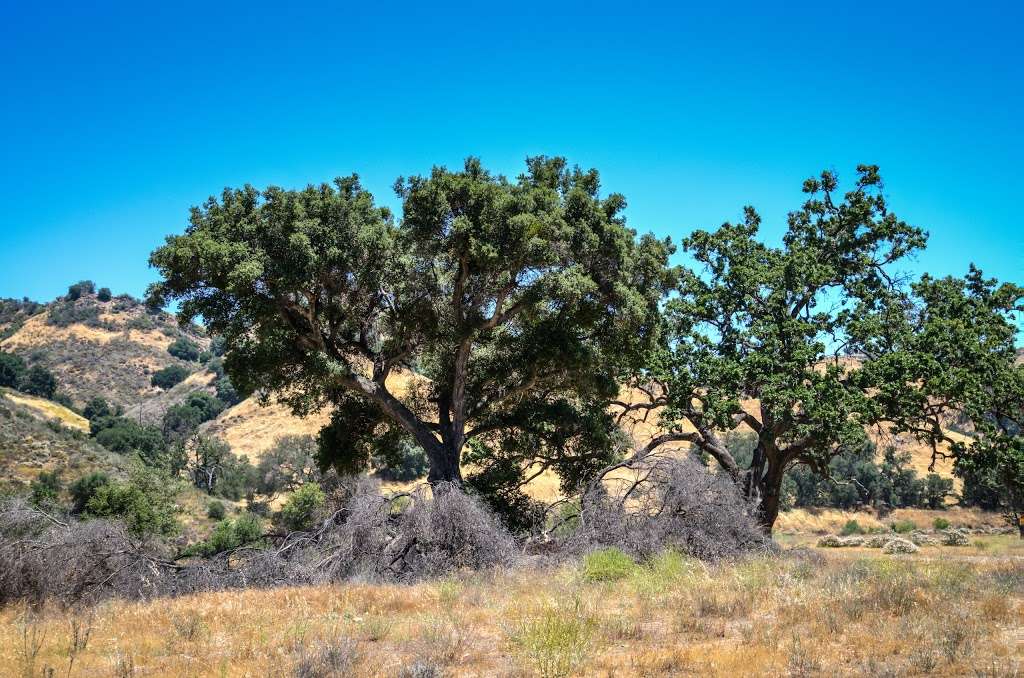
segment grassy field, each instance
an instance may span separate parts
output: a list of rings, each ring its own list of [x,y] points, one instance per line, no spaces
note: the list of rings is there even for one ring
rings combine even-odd
[[[0,674],[103,676],[433,676],[892,675],[943,675],[1015,676],[1024,671],[1024,543],[1009,535],[973,536],[974,547],[926,547],[913,556],[886,556],[874,551],[794,548],[814,539],[809,535],[789,535],[785,556],[709,566],[669,553],[642,567],[614,554],[591,555],[585,562],[550,570],[475,573],[413,586],[360,584],[220,593],[144,603],[107,602],[93,612],[32,611],[10,608],[0,612]]]

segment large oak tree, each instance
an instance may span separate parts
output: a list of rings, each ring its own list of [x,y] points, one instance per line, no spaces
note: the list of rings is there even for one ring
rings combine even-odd
[[[240,188],[193,209],[185,234],[171,236],[150,258],[163,277],[149,292],[154,304],[178,300],[183,321],[199,317],[228,344],[225,367],[239,390],[277,396],[301,415],[330,405],[332,422],[321,434],[321,460],[345,469],[363,468],[373,452],[397,447],[402,438],[414,440],[429,457],[429,480],[461,482],[465,448],[470,444],[478,484],[491,492],[513,493],[526,479],[526,469],[552,468],[570,485],[609,462],[616,452],[615,425],[604,410],[624,369],[635,366],[657,337],[659,304],[675,273],[666,264],[672,245],[649,236],[639,238],[625,225],[623,195],[601,195],[598,172],[569,168],[563,158],[528,159],[526,172],[514,181],[489,173],[473,158],[459,172],[436,167],[429,175],[396,182],[404,209],[397,223],[352,176],[301,190]]]

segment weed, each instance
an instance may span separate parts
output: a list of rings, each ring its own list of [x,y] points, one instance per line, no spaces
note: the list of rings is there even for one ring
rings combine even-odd
[[[583,577],[586,581],[599,582],[616,581],[627,577],[636,570],[636,565],[630,557],[617,548],[606,548],[590,552],[583,559],[582,571]]]

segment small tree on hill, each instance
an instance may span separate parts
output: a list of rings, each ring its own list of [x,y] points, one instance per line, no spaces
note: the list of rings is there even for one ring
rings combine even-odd
[[[182,322],[202,315],[210,331],[227,342],[226,369],[241,392],[272,392],[301,415],[331,404],[336,415],[321,435],[322,459],[344,470],[365,468],[373,452],[411,439],[428,454],[430,480],[461,482],[464,451],[471,444],[486,487],[518,488],[530,463],[557,471],[570,486],[614,457],[615,428],[603,406],[617,390],[618,369],[638,359],[657,334],[657,309],[671,275],[666,263],[672,246],[649,236],[638,240],[620,215],[626,200],[618,193],[600,197],[598,172],[570,169],[561,158],[533,158],[515,182],[489,173],[473,158],[457,173],[438,167],[428,176],[397,182],[404,215],[398,226],[353,176],[295,192],[278,188],[229,190],[192,211],[190,227],[153,253],[151,261],[164,278],[149,290],[152,302],[180,299]]]
[[[97,293],[97,297],[98,301],[103,302],[107,302],[111,301],[113,296],[110,288],[104,287],[99,289]]]
[[[24,393],[48,399],[52,399],[57,389],[57,381],[53,374],[47,369],[40,365],[35,365],[25,373],[19,388]]]
[[[20,386],[25,375],[26,369],[23,359],[17,355],[0,351],[0,387],[5,387],[17,389]]]
[[[200,350],[199,346],[190,340],[184,337],[179,337],[169,345],[167,350],[169,354],[182,360],[193,362],[199,360]]]
[[[166,390],[172,388],[186,379],[189,374],[188,370],[178,365],[170,365],[154,373],[151,378],[152,385]]]
[[[95,293],[95,284],[90,280],[84,280],[69,286],[66,298],[70,301],[76,301],[84,295],[90,295]]]

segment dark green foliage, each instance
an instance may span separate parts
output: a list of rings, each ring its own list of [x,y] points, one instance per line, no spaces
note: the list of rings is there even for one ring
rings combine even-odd
[[[62,488],[62,484],[59,471],[41,471],[37,477],[30,484],[30,490],[29,501],[34,505],[42,507],[51,507],[57,504]]]
[[[402,482],[406,482],[423,478],[427,475],[429,467],[426,455],[421,448],[408,440],[402,440],[396,448],[388,449],[378,448],[372,459],[372,464],[378,476],[385,480]]]
[[[25,376],[26,368],[23,359],[17,355],[0,351],[0,387],[6,387],[16,389],[20,386]]]
[[[114,411],[104,398],[100,397],[94,397],[86,404],[81,414],[91,422],[106,417],[113,416],[120,413]]]
[[[259,543],[263,537],[262,527],[259,518],[251,513],[246,513],[234,519],[224,519],[216,524],[209,538],[205,541],[187,548],[182,555],[194,555],[211,556],[238,548],[244,545],[254,545]]]
[[[206,364],[213,359],[213,354],[208,351],[202,351],[198,357],[198,361],[202,364]]]
[[[99,289],[97,293],[97,297],[98,301],[103,302],[110,302],[112,299],[112,293],[110,288],[104,287]]]
[[[25,393],[48,399],[53,397],[57,389],[57,381],[53,374],[47,369],[40,365],[33,365],[25,374],[18,389]]]
[[[226,342],[224,337],[218,335],[211,338],[210,347],[210,351],[214,357],[223,357],[226,349]]]
[[[727,223],[714,231],[698,230],[684,240],[684,247],[700,268],[684,272],[678,295],[666,303],[667,342],[646,363],[631,385],[652,387],[650,405],[666,405],[661,418],[669,433],[654,440],[653,445],[684,441],[695,445],[745,488],[747,496],[758,501],[761,524],[770,533],[783,499],[782,488],[787,469],[797,462],[817,471],[827,470],[832,458],[860,450],[865,440],[865,428],[881,414],[872,403],[874,392],[860,381],[856,364],[836,361],[827,347],[848,334],[855,318],[851,311],[859,305],[878,303],[899,292],[890,268],[925,245],[925,232],[898,219],[887,207],[877,166],[861,165],[851,191],[839,194],[837,177],[830,171],[803,184],[807,199],[801,208],[790,213],[780,248],[759,241],[760,216],[749,206],[742,223]],[[738,464],[715,431],[730,431],[743,426],[759,434],[748,466]],[[759,399],[760,407],[749,412],[740,405],[744,399]]]
[[[200,354],[200,347],[194,342],[184,337],[179,337],[169,345],[167,350],[170,355],[179,359],[191,362],[198,361]]]
[[[70,301],[75,301],[84,295],[90,295],[95,293],[95,284],[90,280],[84,280],[69,286],[66,298]]]
[[[207,511],[207,517],[216,520],[222,520],[226,515],[226,509],[224,503],[218,500],[213,500],[208,504]]]
[[[326,503],[326,498],[318,483],[307,483],[290,495],[282,507],[278,519],[281,526],[290,531],[304,531],[315,527],[323,518],[322,514]]]
[[[151,382],[152,385],[166,390],[171,388],[185,380],[189,376],[189,371],[185,368],[179,365],[170,365],[156,372],[152,375]]]
[[[179,510],[175,502],[178,490],[177,481],[153,468],[135,465],[130,472],[128,481],[115,481],[99,486],[86,504],[86,515],[96,517],[119,518],[123,520],[130,531],[137,535],[173,535],[180,529],[175,516]]]
[[[977,465],[972,465],[963,469],[960,474],[963,480],[963,487],[961,501],[962,505],[970,507],[977,507],[987,511],[995,511],[1003,509],[1005,505],[1005,489],[998,476],[995,469]]]
[[[840,535],[845,536],[864,534],[864,530],[857,521],[851,519],[845,523],[843,527],[840,531]]]
[[[185,401],[169,408],[165,413],[162,420],[162,428],[165,439],[170,442],[180,441],[192,435],[200,424],[215,418],[224,408],[223,403],[217,398],[207,392],[194,392],[187,397]]]
[[[938,450],[941,443],[947,445],[955,460],[955,472],[973,483],[964,492],[991,505],[993,498],[984,496],[997,482],[1008,519],[1013,525],[1024,512],[1024,363],[1019,362],[1016,342],[1024,300],[1024,287],[985,278],[981,271],[972,265],[964,278],[924,276],[912,286],[913,302],[893,311],[887,307],[860,310],[854,335],[865,354],[880,356],[873,361],[869,379],[879,390],[878,403],[900,431],[911,433]],[[972,431],[969,440],[949,435],[948,421]],[[865,341],[860,335],[878,334],[874,329],[884,324],[888,327],[883,340]],[[934,484],[931,497],[943,490]]]
[[[166,448],[162,431],[156,427],[140,424],[132,419],[119,416],[98,417],[90,422],[92,435],[99,444],[111,451],[122,453],[137,452],[148,464],[159,465]]]
[[[58,392],[53,395],[52,398],[53,402],[57,403],[69,409],[74,410],[74,403],[72,399],[67,394]]]
[[[477,462],[489,454],[502,469],[538,461],[570,483],[617,457],[617,441],[607,435],[611,419],[603,404],[618,392],[617,377],[624,364],[636,362],[657,336],[658,303],[674,277],[666,262],[672,245],[649,237],[637,238],[621,216],[626,200],[619,194],[600,195],[598,173],[571,168],[561,158],[532,158],[515,182],[489,173],[473,158],[457,173],[437,168],[428,176],[398,181],[404,216],[397,225],[352,176],[294,192],[277,188],[228,190],[193,211],[185,235],[173,236],[150,257],[164,279],[149,290],[155,306],[179,298],[182,322],[201,316],[214,336],[225,338],[227,371],[240,395],[263,389],[281,398],[299,415],[330,405],[339,413],[321,437],[323,460],[343,472],[366,468],[379,445],[409,438],[428,455],[430,481],[461,481],[462,454],[469,439],[478,439]],[[387,376],[397,370],[417,371],[427,378],[407,393],[391,392]],[[569,436],[557,430],[567,409],[575,410]],[[493,480],[516,482],[516,475],[483,470]],[[532,445],[519,444],[519,431],[527,431]],[[369,376],[360,371],[365,364],[376,366]]]
[[[947,497],[953,494],[953,480],[950,478],[944,478],[934,473],[929,473],[924,480],[924,485],[922,495],[922,503],[925,508],[932,509],[945,509]]]
[[[78,479],[69,486],[69,492],[71,499],[71,514],[80,514],[84,512],[89,502],[96,494],[101,487],[110,484],[111,480],[109,476],[102,472],[97,471],[89,474]]]

